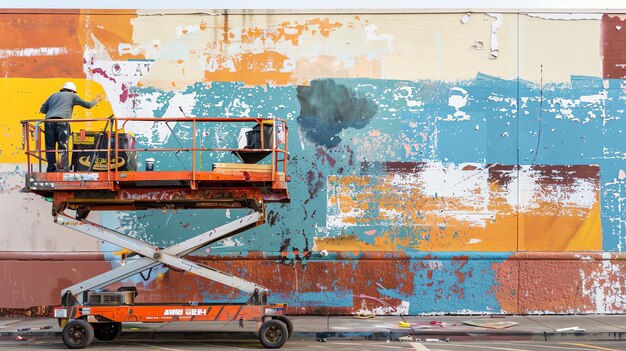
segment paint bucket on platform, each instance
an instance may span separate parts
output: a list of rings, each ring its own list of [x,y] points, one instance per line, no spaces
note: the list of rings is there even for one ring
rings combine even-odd
[[[149,158],[145,160],[145,170],[148,171],[152,171],[154,170],[154,166],[155,160],[154,158]]]

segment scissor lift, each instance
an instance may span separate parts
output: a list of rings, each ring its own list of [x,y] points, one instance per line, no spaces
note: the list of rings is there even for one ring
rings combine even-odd
[[[62,337],[67,348],[83,348],[89,346],[94,337],[100,340],[113,340],[121,331],[121,322],[221,321],[257,321],[260,343],[267,348],[281,348],[293,332],[292,324],[285,315],[286,304],[268,304],[268,290],[259,285],[184,258],[188,254],[208,245],[265,223],[265,203],[289,202],[286,171],[288,129],[284,120],[264,118],[134,118],[125,119],[109,117],[104,119],[70,121],[78,141],[87,134],[80,126],[105,125],[101,132],[91,133],[93,147],[72,151],[84,156],[82,168],[75,164],[74,169],[48,173],[43,171],[45,152],[58,152],[41,148],[43,136],[41,120],[23,120],[23,147],[26,151],[28,168],[24,190],[52,199],[52,214],[57,224],[134,252],[140,257],[114,269],[62,290],[61,306],[54,308],[54,314],[63,328]],[[166,248],[160,248],[88,220],[89,211],[163,209],[226,209],[247,207],[251,212],[243,217]],[[135,303],[136,287],[123,287],[115,291],[102,291],[105,287],[161,264],[192,273],[249,293],[248,303],[227,304],[181,303],[143,304]],[[177,141],[179,148],[138,149],[128,142],[122,145],[120,138],[128,123],[165,124]],[[207,148],[201,139],[207,125],[235,123],[255,126],[247,132],[248,144],[234,148]],[[168,152],[176,157],[182,152],[188,153],[189,168],[181,161],[182,169],[140,170],[129,166],[138,153],[156,153]],[[202,154],[233,153],[243,161],[254,162],[271,157],[270,163],[213,163],[211,170],[203,170]],[[189,136],[182,142],[176,137],[172,128],[173,122]],[[49,123],[65,123],[67,120],[54,120]],[[66,152],[57,159],[65,158],[70,163]]]

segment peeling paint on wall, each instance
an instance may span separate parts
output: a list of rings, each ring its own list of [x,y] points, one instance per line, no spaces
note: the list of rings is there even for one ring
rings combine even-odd
[[[289,302],[292,313],[352,313],[359,310],[393,314],[444,313],[623,313],[626,309],[622,294],[624,266],[621,252],[626,248],[624,115],[625,99],[618,58],[622,15],[566,21],[512,14],[367,14],[357,15],[312,14],[274,15],[105,14],[93,13],[0,15],[0,29],[16,34],[0,38],[0,100],[0,202],[6,226],[0,238],[5,286],[1,290],[15,293],[0,296],[0,306],[21,308],[57,303],[61,287],[123,263],[126,252],[115,246],[76,236],[53,226],[48,202],[19,192],[25,173],[19,119],[40,117],[38,106],[68,79],[77,83],[81,97],[104,93],[108,99],[90,111],[76,111],[76,119],[115,115],[127,117],[240,116],[282,117],[290,124],[290,204],[268,205],[268,223],[193,254],[193,259],[270,287],[274,301]],[[149,211],[100,214],[98,222],[159,246],[167,246],[246,214],[246,210],[208,211]],[[147,279],[135,276],[117,285],[139,285],[141,301],[245,301],[245,294],[161,266]],[[192,140],[188,122],[158,127],[144,123],[128,123],[127,130],[135,134],[138,147],[177,147]],[[52,258],[51,292],[33,291],[12,252],[28,253],[28,271]],[[240,129],[226,125],[199,130],[203,147],[236,147]],[[204,154],[198,165],[209,170],[215,162],[236,162],[233,155]],[[157,169],[179,169],[181,156],[158,155]],[[64,260],[47,251],[88,252],[89,257]],[[473,44],[490,42],[491,61]],[[91,130],[99,126],[85,122],[84,127]]]

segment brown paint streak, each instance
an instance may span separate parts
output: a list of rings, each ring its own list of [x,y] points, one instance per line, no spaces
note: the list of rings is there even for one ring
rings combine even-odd
[[[600,171],[598,166],[592,165],[579,166],[557,165],[539,165],[532,168],[533,172],[536,172],[537,183],[544,187],[552,185],[567,186],[565,187],[572,188],[577,179],[588,179],[599,180]]]

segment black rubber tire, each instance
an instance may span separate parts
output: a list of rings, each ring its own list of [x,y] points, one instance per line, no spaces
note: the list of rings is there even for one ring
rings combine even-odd
[[[76,319],[68,322],[63,329],[62,334],[62,339],[67,348],[74,349],[81,349],[86,347],[90,345],[93,340],[94,336],[94,330],[92,326],[87,321],[80,319]]]
[[[105,323],[93,323],[91,324],[94,330],[94,337],[101,341],[110,341],[115,339],[119,334],[121,330],[121,322],[107,322]]]
[[[266,348],[270,348],[270,349],[282,347],[288,339],[288,332],[287,325],[283,322],[277,319],[271,319],[264,322],[259,330],[259,339],[262,345]]]
[[[288,336],[287,340],[289,340],[291,338],[293,331],[293,324],[290,319],[283,315],[273,318],[279,320],[286,324],[288,332]]]

